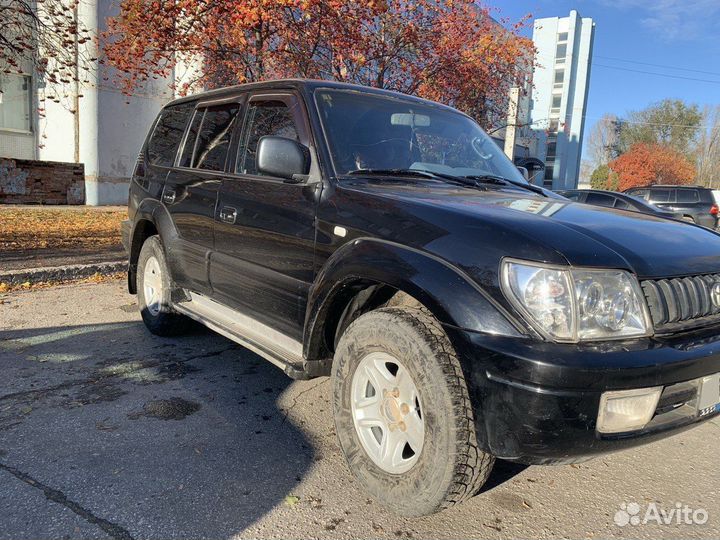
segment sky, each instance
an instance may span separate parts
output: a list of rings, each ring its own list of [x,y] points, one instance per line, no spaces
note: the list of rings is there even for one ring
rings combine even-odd
[[[585,129],[585,139],[596,120],[607,112],[622,117],[629,111],[641,109],[664,98],[677,98],[700,105],[720,104],[720,0],[486,0],[486,5],[500,10],[493,15],[516,21],[529,13],[534,18],[565,16],[574,8],[582,17],[591,17],[596,23],[594,45]],[[659,73],[681,78],[664,77],[635,71]],[[531,37],[533,27],[531,23],[523,33]]]

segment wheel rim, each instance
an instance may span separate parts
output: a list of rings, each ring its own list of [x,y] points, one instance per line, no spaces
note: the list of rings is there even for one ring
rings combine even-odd
[[[397,474],[404,473],[414,466],[422,451],[425,433],[424,420],[418,390],[407,369],[392,355],[382,352],[374,352],[364,357],[360,362],[353,376],[351,387],[352,397],[351,401],[354,426],[363,447],[368,455],[375,464],[386,472]]]
[[[160,313],[162,294],[162,278],[160,264],[156,257],[150,256],[145,265],[143,277],[143,285],[146,307],[151,315],[156,316]]]

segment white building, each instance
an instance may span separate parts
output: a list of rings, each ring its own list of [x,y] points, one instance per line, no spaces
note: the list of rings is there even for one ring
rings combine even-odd
[[[163,104],[173,97],[166,81],[160,81],[128,97],[115,86],[109,69],[96,62],[84,73],[85,62],[77,62],[89,82],[69,83],[62,92],[48,84],[28,67],[26,75],[0,74],[0,158],[83,163],[85,172],[85,200],[88,205],[111,204],[123,204],[127,203],[128,183],[136,158],[149,126]],[[101,24],[111,13],[112,0],[83,0],[77,10],[77,20],[95,36]],[[86,44],[75,48],[76,56],[85,53]]]
[[[582,18],[574,9],[567,18],[545,18],[534,20],[533,40],[537,50],[536,66],[534,72],[531,111],[531,126],[538,135],[535,155],[545,162],[544,186],[552,189],[575,188],[578,184],[590,74],[590,70],[595,24],[591,18]]]

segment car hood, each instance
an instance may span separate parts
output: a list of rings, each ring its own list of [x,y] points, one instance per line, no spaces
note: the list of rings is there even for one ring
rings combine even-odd
[[[645,214],[586,205],[562,199],[548,198],[512,189],[478,189],[447,186],[368,181],[355,183],[344,187],[377,199],[376,208],[384,208],[382,220],[400,219],[413,225],[408,231],[402,226],[386,227],[388,239],[429,251],[463,267],[475,275],[495,267],[503,256],[557,264],[626,269],[634,272],[641,278],[655,278],[720,272],[720,235],[699,226]]]

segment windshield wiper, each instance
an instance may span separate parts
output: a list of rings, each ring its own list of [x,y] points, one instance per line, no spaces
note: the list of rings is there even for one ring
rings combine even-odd
[[[464,176],[464,178],[478,182],[499,185],[505,185],[509,184],[544,196],[547,196],[542,189],[537,186],[527,183],[520,182],[497,175],[487,174],[482,175],[470,175]]]
[[[348,172],[348,175],[365,175],[417,177],[442,180],[448,183],[478,188],[485,189],[481,184],[512,185],[541,195],[546,196],[542,189],[536,186],[511,180],[501,176],[489,174],[477,175],[468,175],[458,176],[432,171],[425,169],[359,169]]]
[[[459,185],[481,188],[475,180],[468,178],[430,171],[425,169],[358,169],[346,173],[349,175],[359,175],[386,176],[409,177],[417,177],[443,181]]]

